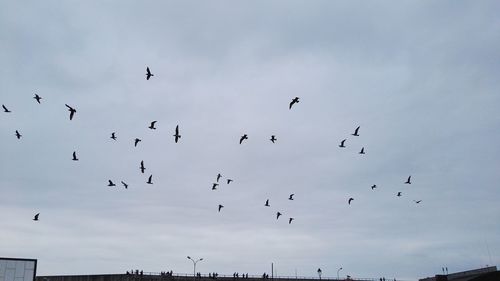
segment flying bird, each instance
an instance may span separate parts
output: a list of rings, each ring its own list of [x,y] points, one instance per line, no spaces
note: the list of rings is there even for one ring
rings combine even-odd
[[[218,211],[219,213],[224,206],[219,204],[218,209]]]
[[[295,219],[293,218],[289,218],[289,224],[291,224],[291,222]]]
[[[360,128],[360,126],[358,126],[355,130],[354,134],[350,134],[354,136],[359,136],[358,132]]]
[[[150,175],[148,179],[147,184],[153,184],[152,179],[152,175]]]
[[[273,142],[273,143],[278,140],[275,135],[272,135],[270,139],[269,140]]]
[[[43,99],[37,94],[34,95],[36,96],[32,97],[40,104],[40,100]]]
[[[405,183],[406,184],[411,184],[411,177],[410,175]]]
[[[297,97],[293,98],[289,105],[289,108],[290,110],[295,103],[299,103],[299,99],[300,98]]]
[[[355,199],[353,198],[349,198],[348,203],[350,206],[351,202]]]
[[[265,205],[265,206],[270,207],[269,203],[269,199],[267,199]]]
[[[234,180],[231,179],[227,179],[227,184],[229,184]]]
[[[128,184],[123,181],[121,181],[122,185],[126,188],[124,189],[128,189]]]
[[[111,187],[113,187],[117,185],[110,180],[108,180],[108,185],[106,186]]]
[[[111,137],[110,138],[116,141],[117,137],[116,139],[115,132],[112,132]]]
[[[143,174],[146,168],[144,166],[144,161],[142,160],[140,164],[140,169]]]
[[[10,110],[6,108],[6,106],[2,104],[2,106],[4,110],[5,113],[10,113],[11,111]]]
[[[39,217],[40,213],[38,213],[34,216],[33,221],[38,221],[39,219]]]
[[[156,130],[155,123],[158,121],[152,121],[149,127],[147,128],[154,130]]]
[[[76,109],[75,109],[72,107],[66,104],[65,104],[68,109],[70,112],[70,120],[72,120],[75,113],[76,113]]]
[[[147,71],[146,75],[146,79],[149,80],[151,76],[153,76],[155,75],[151,73],[149,67],[147,67],[146,71]]]
[[[175,130],[175,134],[173,135],[175,138],[175,142],[176,144],[181,137],[181,135],[179,133],[179,125],[177,125]]]
[[[403,193],[399,192],[397,194],[398,197],[402,196],[402,194]]]
[[[239,143],[242,144],[243,140],[249,139],[248,138],[247,134],[243,134],[245,135],[241,136]]]
[[[376,186],[378,185],[372,185],[371,188],[372,190],[378,187]]]
[[[18,131],[17,129],[15,132],[15,134],[18,140],[19,139],[23,136],[18,132]]]
[[[421,200],[414,200],[415,203],[418,204],[423,201]]]
[[[282,214],[279,212],[277,212],[276,217],[276,219],[280,219],[279,218]]]
[[[219,182],[219,181],[222,176],[220,173],[218,173],[216,181]]]
[[[74,161],[78,161],[79,160],[76,155],[76,151],[74,151],[72,156],[73,156],[72,160]]]
[[[134,147],[137,147],[137,145],[141,140],[142,139],[136,138],[134,141]]]
[[[289,198],[287,199],[291,200],[295,200],[293,198],[294,194],[290,194]]]
[[[217,188],[216,187],[220,184],[216,183],[213,183],[212,190],[216,190]]]
[[[344,148],[346,147],[344,143],[345,143],[346,139],[342,140],[340,145],[339,146],[339,147]]]
[[[359,154],[365,154],[364,149],[364,147],[362,147],[361,152],[360,150]]]

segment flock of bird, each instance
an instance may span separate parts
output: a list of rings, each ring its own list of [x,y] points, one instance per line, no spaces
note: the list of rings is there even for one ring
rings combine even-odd
[[[69,120],[73,120],[77,111],[74,107],[67,104],[65,104],[69,112]],[[181,137],[179,130],[179,125],[177,125],[173,135],[175,143],[178,143]],[[219,186],[222,175],[218,173],[215,181],[212,185],[212,190],[217,190],[218,186]],[[140,163],[139,168],[141,175],[145,173],[146,168],[143,159]],[[291,110],[295,104],[299,103],[299,97],[295,97],[289,104],[289,109]],[[146,80],[151,80],[149,79],[155,75],[150,70],[148,66],[146,69]],[[148,128],[152,130],[157,130],[156,126],[157,120],[151,122]],[[248,140],[248,134],[243,134],[239,140],[239,144],[241,144],[246,140]],[[361,126],[358,126],[351,135],[356,137],[360,136],[359,131]],[[153,185],[153,176],[151,173],[147,179],[146,184]],[[32,98],[34,98],[38,104],[41,104],[42,97],[37,94]],[[347,139],[343,139],[339,144],[339,148],[346,148],[346,143]],[[2,104],[2,107],[5,113],[13,113],[6,105]],[[79,161],[76,151],[73,151],[72,156],[72,161]],[[109,178],[107,186],[110,187],[114,187],[117,185]],[[135,148],[142,140],[136,137],[133,141]],[[278,140],[275,135],[271,135],[270,141],[274,144]],[[284,214],[281,211],[276,211],[276,221]],[[115,141],[117,140],[116,132],[112,132],[110,138]],[[265,199],[264,207],[271,207],[269,199]],[[17,129],[15,135],[17,139],[21,139],[22,135]],[[41,213],[37,213],[33,218],[34,221],[38,221]],[[353,196],[347,199],[348,206],[354,201]],[[365,148],[362,147],[358,154],[365,155]],[[411,184],[411,177],[410,175],[404,183],[407,184]],[[234,180],[227,177],[226,184],[229,185]],[[122,180],[121,183],[126,190],[129,185]],[[288,200],[293,201],[294,199],[294,194],[293,193],[289,195]],[[219,213],[225,206],[219,203],[218,208]],[[290,225],[295,218],[289,216],[288,223]],[[400,191],[396,193],[397,198],[402,196],[402,192]],[[377,187],[376,183],[370,187],[374,191]],[[417,204],[421,203],[422,200],[413,200]]]

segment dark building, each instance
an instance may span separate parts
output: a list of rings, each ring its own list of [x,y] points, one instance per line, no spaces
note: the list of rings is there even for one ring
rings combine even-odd
[[[487,276],[498,276],[497,266],[492,266],[490,267],[486,267],[484,268],[465,271],[448,274],[440,274],[433,277],[429,277],[418,280],[420,281],[482,281],[481,277],[490,278]],[[500,280],[500,279],[491,279],[492,280]],[[484,279],[483,280],[486,281],[490,279]]]

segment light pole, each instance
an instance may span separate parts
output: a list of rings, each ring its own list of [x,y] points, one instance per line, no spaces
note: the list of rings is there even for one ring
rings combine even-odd
[[[342,271],[342,267],[340,267],[337,271],[337,278],[339,281],[339,273],[341,269]]]
[[[194,280],[196,277],[196,265],[198,262],[203,260],[203,258],[200,258],[195,261],[196,260],[194,260],[189,256],[186,257],[193,262],[193,268],[194,266],[193,274]]]
[[[321,279],[322,271],[319,267],[317,271],[320,281]]]

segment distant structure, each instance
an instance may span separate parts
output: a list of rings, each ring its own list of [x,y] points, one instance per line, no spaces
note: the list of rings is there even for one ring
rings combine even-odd
[[[429,277],[418,280],[421,281],[479,281],[500,280],[500,272],[498,271],[496,266],[487,267],[478,269],[459,272],[447,274],[438,274],[433,277]]]
[[[36,272],[37,264],[37,259],[15,258],[0,257],[0,281],[35,281]]]

